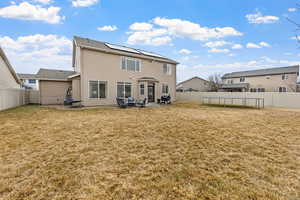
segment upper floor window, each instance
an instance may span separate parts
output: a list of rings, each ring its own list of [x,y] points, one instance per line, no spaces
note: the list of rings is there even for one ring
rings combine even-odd
[[[227,81],[228,84],[233,84],[235,82],[231,79],[230,79],[228,80]]]
[[[30,84],[36,84],[36,80],[34,79],[29,79],[28,82]]]
[[[282,76],[282,80],[287,80],[288,79],[288,75],[287,74],[283,74]]]
[[[240,77],[240,82],[245,82],[245,77]]]
[[[171,73],[171,65],[169,64],[165,64],[167,63],[163,64],[163,70],[164,74],[171,75],[172,71]]]
[[[137,59],[129,57],[122,57],[122,64],[121,68],[124,70],[136,72],[140,72],[141,70],[141,63],[139,59]]]
[[[106,98],[107,90],[106,92],[107,88],[107,82],[103,81],[89,81],[89,98],[95,99]]]

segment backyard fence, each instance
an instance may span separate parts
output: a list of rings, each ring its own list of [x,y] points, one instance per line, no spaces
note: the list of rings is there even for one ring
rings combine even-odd
[[[39,91],[30,90],[20,89],[0,89],[0,111],[24,105],[31,103],[39,104]]]
[[[215,102],[213,103],[218,103],[219,99],[240,99],[240,101],[234,101],[228,102],[233,104],[234,105],[241,105],[241,101],[243,101],[243,99],[264,99],[264,106],[267,107],[272,107],[293,108],[300,109],[300,93],[286,93],[266,92],[260,93],[240,92],[178,92],[176,95],[176,99],[179,101],[196,101],[205,103],[209,100],[206,99],[211,99],[211,103]]]

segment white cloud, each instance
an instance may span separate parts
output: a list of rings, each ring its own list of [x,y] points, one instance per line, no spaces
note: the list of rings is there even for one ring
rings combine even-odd
[[[258,44],[262,47],[271,47],[270,44],[269,44],[265,42],[261,42]]]
[[[271,47],[271,45],[265,42],[261,42],[258,44],[252,43],[248,43],[246,47],[249,48],[256,48],[259,49],[257,48]]]
[[[191,54],[192,52],[190,50],[186,49],[182,49],[177,53],[184,54]]]
[[[229,56],[231,57],[238,56],[236,54],[230,53]]]
[[[73,0],[72,3],[73,6],[76,7],[88,7],[98,3],[99,0]]]
[[[232,36],[240,36],[243,34],[231,27],[224,27],[220,28],[220,27],[213,28],[203,27],[198,24],[186,20],[176,19],[170,19],[157,17],[153,19],[153,23],[157,25],[167,29],[169,34],[173,36],[189,38],[193,40],[206,40],[214,38],[222,38]]]
[[[129,28],[133,31],[128,33],[129,37],[127,41],[128,44],[151,45],[156,45],[154,46],[170,44],[172,42],[172,38],[180,37],[183,38],[188,38],[194,40],[205,40],[212,39],[223,38],[231,36],[239,36],[243,35],[243,34],[231,27],[219,27],[213,28],[203,27],[198,24],[189,21],[178,19],[170,19],[157,17],[152,20],[152,24],[143,22],[139,23],[133,23]],[[152,41],[161,41],[156,43],[152,43]]]
[[[118,29],[117,26],[113,25],[114,26],[109,25],[108,26],[98,27],[97,29],[100,31],[111,31],[109,32],[113,31],[116,31]]]
[[[47,5],[48,4],[49,4],[53,1],[51,0],[34,0],[34,2],[36,2]]]
[[[219,47],[220,47],[231,44],[230,42],[222,41],[216,41],[212,42],[208,42],[203,45],[210,48]]]
[[[247,48],[263,48],[261,46],[254,43],[248,43],[247,46]]]
[[[234,44],[232,47],[232,49],[242,49],[244,47],[240,44]]]
[[[294,36],[290,38],[293,40],[300,40],[300,36]]]
[[[136,31],[148,31],[152,29],[153,27],[153,25],[148,23],[140,22],[142,23],[135,23],[130,26],[130,29]]]
[[[299,56],[300,56],[300,54],[296,55]]]
[[[59,11],[62,9],[59,7],[54,7],[52,6],[48,8],[44,8],[38,5],[33,5],[27,2],[23,2],[18,5],[11,5],[6,7],[0,8],[0,17],[16,19],[24,20],[43,21],[52,24],[57,24],[61,22],[64,18],[65,17],[59,16]]]
[[[294,12],[298,9],[294,8],[289,8],[288,11],[290,12]]]
[[[170,44],[172,40],[169,36],[166,36],[167,31],[164,29],[153,29],[155,30],[145,31],[139,31],[132,33],[131,34],[128,39],[127,42],[128,44],[133,45],[145,45],[158,46]]]
[[[8,37],[9,36],[0,37],[0,44],[4,49],[8,56],[11,62],[18,72],[22,72],[35,73],[38,69],[42,67],[64,69],[70,69],[71,65],[72,55],[71,57],[72,49],[72,41],[65,37],[54,35],[47,35],[37,34],[35,35],[22,36],[15,39]]]
[[[246,19],[247,18],[249,23],[252,24],[269,24],[276,23],[279,19],[279,17],[275,16],[263,16],[262,13],[258,12],[255,14],[250,14],[246,15]]]
[[[213,48],[211,49],[207,52],[214,53],[228,53],[231,51],[228,49],[223,49]]]

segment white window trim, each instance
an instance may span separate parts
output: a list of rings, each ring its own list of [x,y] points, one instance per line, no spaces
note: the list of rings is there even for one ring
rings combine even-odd
[[[140,83],[139,86],[138,90],[139,88],[139,95],[141,96],[145,96],[145,90],[146,86],[145,88],[145,83]],[[141,85],[144,85],[143,92],[144,90],[144,94],[141,94],[141,88],[142,90]]]
[[[170,94],[170,89],[169,84],[165,83],[162,83],[161,88],[161,92],[163,95],[168,94]],[[168,93],[164,93],[163,90],[164,85],[168,86]]]
[[[142,64],[141,60],[139,59],[138,59],[131,57],[121,56],[120,69],[123,70],[127,71],[128,72],[141,72]],[[135,71],[132,71],[128,70],[128,68],[126,60],[137,61],[139,62],[139,71],[136,71],[136,68]],[[124,57],[125,61],[125,68],[127,69],[123,69],[122,67],[122,63]]]
[[[282,74],[282,80],[288,80],[288,74]],[[283,77],[284,77],[284,78],[283,79]]]
[[[125,83],[130,83],[131,87],[131,94],[130,94],[132,98],[133,96],[133,86],[134,86],[132,82],[122,81],[117,81],[116,84],[116,96],[118,99],[118,83],[124,83],[125,86]],[[125,98],[125,87],[124,90],[124,95],[123,93],[124,97],[122,98]]]
[[[108,97],[108,81],[95,80],[88,80],[88,99],[91,100],[100,100],[107,99]],[[95,82],[97,81],[98,83],[98,91],[99,89],[98,97],[96,98],[91,98],[90,95],[90,81],[95,81]],[[100,93],[99,82],[106,83],[106,87],[105,96],[106,94],[105,98],[100,98]]]
[[[163,65],[163,74],[168,75],[172,75],[172,65],[171,64],[165,63]],[[165,74],[164,69],[165,64],[166,64],[167,68],[167,72]]]

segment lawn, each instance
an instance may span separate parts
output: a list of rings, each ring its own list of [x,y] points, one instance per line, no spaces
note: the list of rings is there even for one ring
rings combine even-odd
[[[43,108],[36,106],[27,106],[0,112],[0,199],[40,200],[57,199],[65,200],[132,199],[159,199],[248,200],[264,199],[277,200],[296,200],[300,198],[300,111],[273,109],[258,110],[253,109],[209,107],[193,103],[179,103],[175,105],[140,109],[122,109],[106,107],[80,110],[60,110],[52,108]]]

